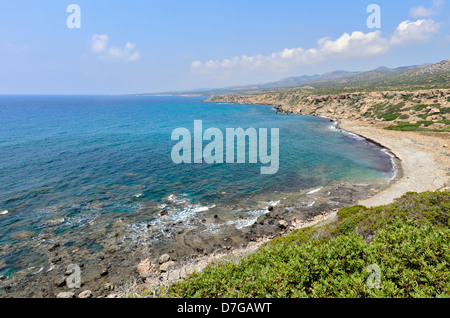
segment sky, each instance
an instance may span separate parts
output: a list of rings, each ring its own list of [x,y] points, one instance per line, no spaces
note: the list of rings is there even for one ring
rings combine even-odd
[[[442,0],[351,0],[339,1],[317,0],[313,1],[293,0],[121,0],[0,0],[0,94],[126,94],[167,92],[263,83],[279,80],[291,76],[320,74],[336,70],[367,71],[381,66],[396,67],[438,62],[449,58],[450,46],[450,1]]]

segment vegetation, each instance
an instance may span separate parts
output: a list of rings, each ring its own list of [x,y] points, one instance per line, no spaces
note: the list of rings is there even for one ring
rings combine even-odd
[[[437,121],[437,123],[444,124],[446,126],[441,129],[432,129],[426,128],[429,126],[433,124],[435,122],[423,120],[425,121],[418,121],[417,123],[401,122],[397,123],[396,125],[387,127],[385,129],[389,130],[404,131],[422,131],[443,132],[450,132],[450,120],[441,120]]]
[[[295,231],[289,235],[273,240],[264,246],[257,252],[237,264],[232,262],[211,265],[201,273],[195,273],[187,279],[171,286],[169,295],[185,297],[243,297],[247,298],[274,297],[280,298],[295,297],[450,297],[450,191],[418,193],[409,193],[390,205],[371,208],[356,206],[341,209],[338,213],[338,221],[332,224],[312,227]],[[371,264],[376,264],[381,270],[381,285],[378,289],[368,285],[372,274],[368,269]]]

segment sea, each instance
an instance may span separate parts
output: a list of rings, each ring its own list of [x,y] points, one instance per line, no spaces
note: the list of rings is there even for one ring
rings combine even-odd
[[[312,193],[337,182],[368,183],[388,183],[395,175],[392,159],[388,152],[363,138],[337,129],[335,123],[326,118],[279,114],[269,105],[241,105],[203,102],[207,97],[109,96],[0,96],[0,275],[9,278],[19,272],[32,268],[34,272],[48,271],[55,266],[39,246],[53,241],[64,242],[63,248],[85,249],[94,255],[105,247],[101,239],[114,227],[121,225],[120,238],[136,248],[138,242],[156,245],[161,236],[170,239],[170,232],[162,230],[166,224],[185,224],[205,213],[217,214],[237,228],[250,226],[269,205],[275,205],[285,194],[304,191]],[[174,129],[185,128],[194,133],[194,121],[202,121],[203,129],[217,128],[225,133],[227,128],[279,129],[279,168],[276,174],[268,175],[261,174],[261,163],[180,163],[173,163],[171,152],[177,141],[171,139]],[[147,234],[149,227],[160,229]]]

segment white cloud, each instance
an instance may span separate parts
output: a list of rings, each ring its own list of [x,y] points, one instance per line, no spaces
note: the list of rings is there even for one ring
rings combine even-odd
[[[334,41],[328,40],[319,40],[319,51],[331,56],[331,55],[335,56],[337,54],[343,55],[345,57],[364,57],[378,55],[387,52],[389,48],[389,44],[386,39],[381,37],[381,32],[379,31],[371,32],[366,34],[360,31],[356,31],[351,34],[345,33],[338,39]]]
[[[91,42],[91,48],[92,52],[96,53],[100,58],[121,59],[121,60],[134,61],[138,60],[140,56],[140,52],[135,49],[137,45],[127,42],[124,48],[114,47],[108,47],[109,41],[109,36],[105,34],[93,34]]]
[[[139,51],[135,51],[135,44],[130,43],[126,43],[125,48],[121,49],[122,48],[111,47],[109,50],[109,55],[112,57],[125,59],[131,61],[135,61],[140,58],[140,53]]]
[[[414,7],[410,10],[410,16],[415,18],[422,17],[428,17],[439,14],[440,11],[444,4],[444,0],[434,0],[431,7],[427,8],[422,6]]]
[[[301,48],[287,48],[282,51],[273,53],[268,56],[260,55],[235,57],[231,59],[217,60],[210,60],[204,63],[196,61],[191,64],[193,71],[202,74],[208,74],[214,71],[220,70],[225,75],[230,75],[234,73],[245,73],[253,71],[261,71],[284,72],[289,71],[299,66],[304,65],[318,63],[326,59],[337,58],[366,57],[385,53],[389,48],[389,41],[381,37],[381,31],[366,33],[356,31],[351,34],[345,33],[339,38],[333,41],[328,38],[323,38],[319,40],[316,48],[305,49]]]
[[[18,54],[25,53],[29,52],[31,49],[32,48],[28,45],[17,44],[9,42],[8,41],[5,45],[5,47],[7,50],[7,51]]]
[[[103,52],[106,50],[109,40],[109,39],[108,35],[104,34],[94,34],[92,37],[91,44],[91,48],[93,52],[98,53]]]
[[[404,21],[398,25],[391,38],[382,36],[382,34],[379,30],[367,33],[357,31],[350,33],[345,33],[336,40],[332,40],[328,38],[318,39],[316,48],[305,49],[300,47],[288,49],[268,55],[259,55],[249,56],[245,55],[228,59],[218,60],[209,60],[205,62],[195,61],[191,64],[191,70],[196,74],[203,74],[210,75],[214,73],[221,76],[227,76],[235,74],[245,74],[250,72],[261,71],[277,72],[281,73],[290,71],[302,65],[309,65],[332,59],[340,59],[362,57],[369,57],[384,54],[393,46],[398,45],[412,44],[425,42],[431,40],[432,35],[438,32],[440,24],[431,19],[420,19],[414,22],[408,21]]]
[[[431,19],[421,19],[413,22],[407,21],[403,21],[397,28],[391,40],[391,45],[399,45],[415,43],[422,42],[426,42],[430,40],[433,34],[438,32],[440,24]]]

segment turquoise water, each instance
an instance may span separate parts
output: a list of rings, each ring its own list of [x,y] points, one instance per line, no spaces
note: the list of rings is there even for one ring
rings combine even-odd
[[[139,219],[154,220],[162,208],[170,209],[173,215],[189,212],[191,217],[211,206],[229,203],[249,195],[265,196],[269,198],[275,193],[292,192],[324,186],[336,181],[367,182],[387,181],[393,174],[390,156],[376,146],[360,138],[339,131],[326,119],[302,116],[277,114],[270,106],[252,105],[229,105],[200,102],[205,98],[181,97],[105,96],[0,96],[0,214],[0,245],[13,245],[31,237],[37,236],[42,230],[50,227],[59,236],[82,225],[99,216],[121,217],[131,221],[139,213]],[[276,175],[261,175],[260,170],[261,164],[174,164],[171,159],[172,148],[177,142],[170,140],[174,128],[185,127],[193,132],[194,120],[202,120],[204,129],[215,127],[225,132],[225,128],[280,128],[280,168]],[[15,255],[8,255],[8,264]]]

